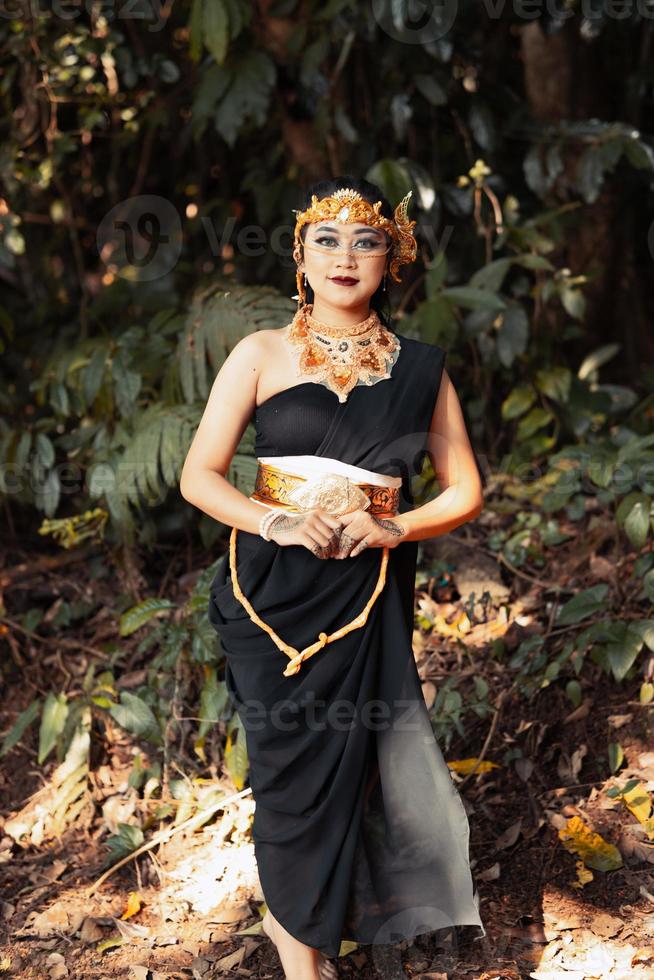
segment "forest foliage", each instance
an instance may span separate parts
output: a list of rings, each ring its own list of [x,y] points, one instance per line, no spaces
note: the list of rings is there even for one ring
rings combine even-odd
[[[391,294],[399,332],[444,347],[485,478],[494,521],[486,545],[508,568],[538,575],[556,550],[606,524],[620,575],[555,593],[548,609],[556,633],[530,635],[509,654],[498,641],[492,648],[526,699],[553,682],[578,706],[586,675],[599,670],[618,682],[641,677],[640,699],[654,699],[649,652],[654,651],[653,452],[654,370],[642,368],[652,353],[652,225],[654,177],[652,19],[635,6],[629,18],[614,19],[602,5],[572,3],[528,18],[520,6],[460,1],[450,22],[413,20],[410,2],[195,0],[159,8],[145,3],[43,8],[20,4],[0,21],[2,117],[0,226],[1,460],[3,505],[15,544],[38,546],[35,530],[55,549],[105,541],[113,561],[141,568],[157,545],[196,535],[205,555],[224,543],[226,528],[189,507],[178,492],[180,468],[216,373],[235,343],[250,331],[286,324],[293,313],[292,213],[302,186],[327,174],[354,173],[377,182],[394,206],[411,189],[420,258]],[[203,802],[200,775],[222,758],[239,788],[248,776],[239,717],[227,713],[220,647],[205,615],[214,563],[203,571],[190,594],[174,598],[127,590],[117,598],[120,636],[145,666],[144,682],[132,691],[119,688],[123,642],[91,664],[73,697],[58,678],[46,695],[33,698],[5,735],[0,755],[34,737],[39,766],[57,759],[55,804],[42,836],[58,834],[83,804],[92,735],[115,723],[150,748],[135,764],[131,785],[158,806],[148,819],[183,819]],[[249,493],[255,466],[253,425],[249,424],[227,477]],[[462,729],[460,692],[447,685],[437,706],[447,739]],[[95,609],[64,602],[47,628],[80,631]],[[170,745],[189,734],[193,779],[170,774]],[[111,842],[113,859],[143,842],[141,826],[127,824]],[[37,605],[12,614],[23,630],[37,634],[47,611]],[[492,713],[488,689],[479,678],[471,702],[480,718]],[[415,479],[424,495],[435,491],[427,471]]]

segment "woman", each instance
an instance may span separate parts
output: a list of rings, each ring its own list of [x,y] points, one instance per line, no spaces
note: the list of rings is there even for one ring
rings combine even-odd
[[[450,531],[482,510],[482,487],[455,390],[443,366],[444,350],[394,332],[383,309],[388,274],[399,283],[398,268],[416,259],[415,222],[407,220],[408,195],[394,211],[375,184],[346,176],[309,187],[294,228],[299,310],[286,328],[253,332],[235,346],[218,373],[183,470],[180,487],[183,497],[232,528],[229,548],[212,583],[209,615],[226,657],[226,685],[245,727],[255,812],[252,830],[260,879],[267,908],[262,928],[275,942],[288,980],[331,978],[342,938],[367,944],[390,943],[457,924],[475,924],[485,936],[468,862],[468,817],[433,734],[411,648],[417,541]],[[259,467],[253,494],[245,498],[224,477],[247,422],[254,416]],[[410,484],[426,449],[443,488],[437,499],[414,509]]]

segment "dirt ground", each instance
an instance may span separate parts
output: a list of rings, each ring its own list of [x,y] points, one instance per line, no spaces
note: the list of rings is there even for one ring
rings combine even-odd
[[[1,975],[37,980],[48,978],[162,978],[238,976],[262,980],[282,980],[283,974],[274,946],[259,930],[264,905],[248,830],[254,804],[247,794],[214,823],[188,836],[181,834],[116,872],[91,896],[87,892],[101,874],[104,851],[91,827],[72,827],[62,839],[41,848],[20,848],[4,837],[0,857],[4,941],[0,958]],[[606,806],[594,768],[593,736],[589,716],[571,725],[589,748],[584,765],[584,782],[562,792],[556,767],[557,729],[541,742],[537,779],[525,784],[510,770],[497,769],[483,775],[464,795],[471,823],[471,853],[487,935],[477,940],[471,927],[458,927],[455,936],[427,934],[394,946],[354,948],[338,959],[339,974],[345,978],[443,977],[456,978],[526,977],[577,980],[594,977],[654,978],[654,869],[649,862],[637,859],[612,872],[598,873],[581,889],[575,888],[575,859],[562,847],[545,813],[579,814],[609,841],[624,838],[634,820],[623,807]],[[644,752],[636,718],[621,728],[621,743],[635,766],[650,768],[649,779],[654,779],[654,755]],[[16,766],[5,783],[5,796],[13,790],[18,803],[23,772]],[[132,892],[139,894],[139,911],[122,920]],[[603,740],[603,720],[597,716],[595,738]],[[597,701],[610,703],[610,685]],[[568,730],[565,742],[578,740]],[[117,945],[102,944],[115,936]]]
[[[343,944],[337,964],[340,977],[367,980],[409,978],[576,980],[654,978],[654,831],[607,790],[634,777],[651,793],[654,783],[654,759],[649,706],[638,703],[639,678],[619,685],[597,669],[579,708],[573,710],[560,685],[552,684],[527,701],[503,680],[504,667],[486,654],[488,635],[470,647],[472,665],[494,693],[506,687],[494,725],[487,716],[465,715],[465,737],[456,735],[444,753],[448,762],[484,754],[497,766],[471,777],[461,787],[471,826],[471,861],[487,935],[479,939],[473,927],[459,927],[447,936],[431,932],[404,943],[382,946]],[[37,766],[34,733],[0,761],[0,978],[96,980],[241,977],[256,980],[284,980],[276,949],[260,929],[264,906],[249,832],[254,804],[248,789],[200,830],[179,833],[124,865],[96,887],[106,865],[108,828],[130,812],[127,778],[133,759],[131,739],[117,729],[113,744],[95,749],[88,798],[73,825],[58,839],[26,844],[2,830],[47,781],[54,765]],[[29,644],[4,662],[5,692],[0,704],[0,732],[6,733],[35,694],[25,682],[25,670],[57,672],[56,653],[46,662],[42,646]],[[577,856],[564,847],[558,831],[574,815],[620,851],[622,865],[587,876]],[[428,704],[431,684],[456,666],[447,659],[448,642],[428,645],[416,634],[416,657]],[[432,598],[417,592],[417,607],[424,613],[430,602],[451,622],[457,596],[446,588]],[[617,780],[607,769],[607,743],[617,741],[623,749],[624,761]],[[236,789],[220,770],[214,777],[232,795]],[[145,840],[169,824],[149,828]],[[32,603],[39,598],[32,582]]]

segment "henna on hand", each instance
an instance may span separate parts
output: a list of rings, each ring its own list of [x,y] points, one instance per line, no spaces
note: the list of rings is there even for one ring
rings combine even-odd
[[[357,544],[357,540],[344,531],[341,532],[339,546],[339,553],[343,552],[344,553],[349,554],[352,548]]]
[[[294,530],[305,521],[305,514],[290,514],[282,512],[272,520],[268,528],[269,535],[274,527],[275,533],[288,533]]]
[[[406,533],[403,528],[391,519],[387,518],[379,519],[371,515],[373,521],[384,530],[393,535],[402,536]]]
[[[298,514],[294,513],[280,512],[271,522],[268,528],[268,533],[271,538],[273,534],[276,536],[292,533],[305,522],[307,518],[307,513],[302,513]],[[335,547],[338,551],[338,539],[340,534],[341,528],[339,527],[333,530],[332,538],[328,544],[324,546],[314,541],[309,549],[317,557],[324,559],[331,556]]]

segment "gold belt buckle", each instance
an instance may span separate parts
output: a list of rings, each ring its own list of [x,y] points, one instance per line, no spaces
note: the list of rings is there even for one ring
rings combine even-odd
[[[330,473],[321,474],[311,478],[288,493],[288,499],[301,510],[307,510],[318,507],[335,516],[346,513],[356,509],[367,509],[370,505],[370,498],[357,484],[344,475]]]

